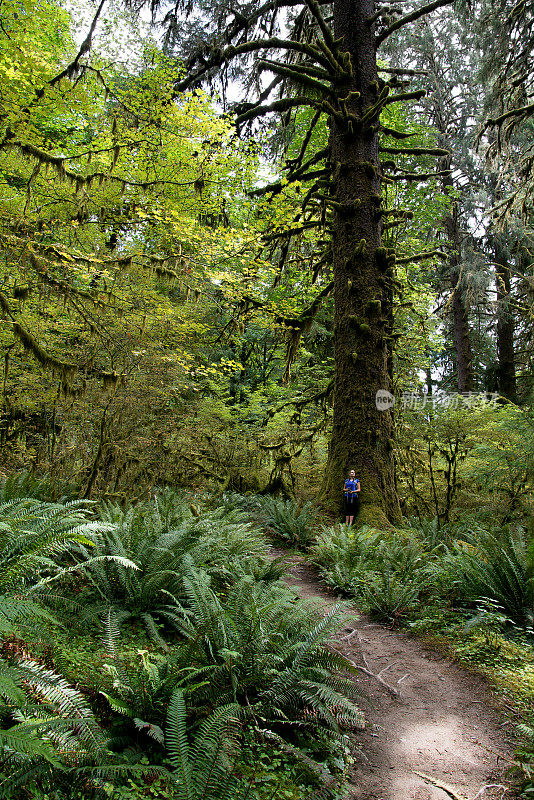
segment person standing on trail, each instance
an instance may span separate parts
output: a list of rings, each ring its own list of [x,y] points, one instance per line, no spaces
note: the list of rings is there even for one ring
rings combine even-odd
[[[349,477],[344,483],[344,501],[346,520],[346,525],[353,525],[354,517],[357,513],[359,509],[359,492],[361,491],[360,482],[356,477],[354,470],[350,470]]]

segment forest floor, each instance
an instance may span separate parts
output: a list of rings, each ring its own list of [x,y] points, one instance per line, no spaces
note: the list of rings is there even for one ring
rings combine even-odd
[[[354,608],[355,616],[335,639],[334,646],[353,662],[363,668],[358,683],[369,702],[364,706],[367,728],[355,736],[355,762],[350,774],[349,800],[485,800],[510,799],[517,796],[504,777],[512,761],[514,743],[509,723],[499,709],[488,684],[484,679],[463,669],[407,634],[374,623]],[[287,556],[289,571],[287,581],[304,598],[318,600],[326,612],[336,601],[336,595],[322,584],[315,573],[300,555]]]

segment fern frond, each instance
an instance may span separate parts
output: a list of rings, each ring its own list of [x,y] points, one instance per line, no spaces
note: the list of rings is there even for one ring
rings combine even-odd
[[[121,715],[130,718],[134,719],[134,711],[132,707],[127,703],[120,699],[112,696],[101,690],[99,693],[101,695],[107,700],[112,710]]]
[[[183,797],[187,800],[195,800],[192,774],[186,730],[186,708],[184,694],[181,689],[175,689],[171,696],[168,708],[165,738],[170,760],[177,773],[181,784]]]
[[[159,744],[163,745],[165,741],[164,731],[158,726],[152,723],[147,722],[137,717],[133,719],[136,729],[145,733]]]
[[[141,617],[145,630],[151,640],[160,648],[165,651],[169,650],[169,646],[161,636],[154,621],[153,616],[149,613],[142,613]]]
[[[32,735],[35,731],[32,727],[22,723],[7,730],[0,730],[0,746],[5,749],[32,759],[38,758],[42,758],[57,769],[61,769],[62,766],[57,757],[53,747],[47,742]]]

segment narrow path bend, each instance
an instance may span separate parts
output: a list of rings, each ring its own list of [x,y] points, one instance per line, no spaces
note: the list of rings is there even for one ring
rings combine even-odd
[[[479,800],[510,800],[517,795],[506,785],[504,774],[510,765],[514,748],[511,726],[492,706],[487,682],[432,652],[411,637],[376,624],[361,614],[336,639],[335,646],[352,661],[367,668],[393,688],[400,691],[400,697],[395,697],[374,678],[362,672],[359,684],[370,700],[370,707],[366,709],[367,729],[355,737],[355,762],[351,775],[352,790],[348,797],[352,800]],[[289,574],[287,580],[303,598],[324,600],[325,611],[336,601],[335,595],[319,582],[317,576],[300,556],[288,556]]]

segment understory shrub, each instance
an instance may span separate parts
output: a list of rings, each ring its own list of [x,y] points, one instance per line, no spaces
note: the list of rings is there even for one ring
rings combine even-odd
[[[4,730],[0,730],[1,762],[0,797],[20,797],[21,790],[36,786],[45,791],[65,791],[65,798],[68,791],[91,794],[98,785],[99,771],[108,758],[107,739],[85,698],[59,675],[35,662],[21,659],[15,665],[0,660],[0,676],[3,696],[0,711]]]
[[[233,706],[239,708],[241,724],[261,740],[282,749],[312,780],[328,784],[340,783],[329,767],[339,770],[339,748],[344,746],[342,730],[363,727],[363,717],[357,702],[360,698],[356,683],[345,675],[355,670],[346,659],[328,647],[328,638],[343,622],[346,613],[338,606],[326,616],[297,598],[290,589],[280,584],[259,582],[249,575],[242,578],[222,595],[212,590],[209,574],[191,566],[184,580],[186,600],[179,610],[184,641],[173,646],[163,655],[140,651],[138,665],[124,662],[119,648],[120,630],[114,612],[107,612],[105,640],[109,663],[104,667],[113,680],[113,689],[102,693],[121,724],[113,726],[121,741],[135,742],[141,735],[163,744],[164,711],[174,690],[185,691],[194,716],[202,718],[207,709]]]
[[[489,602],[503,620],[531,629],[534,624],[534,543],[528,541],[525,531],[520,526],[507,526],[489,531],[472,519],[459,524],[457,531],[452,525],[438,535],[438,528],[433,522],[419,527],[413,521],[411,527],[393,532],[376,531],[366,527],[357,530],[338,524],[318,535],[310,551],[326,582],[345,593],[359,598],[367,610],[385,619],[395,618],[413,608],[418,600],[433,601],[484,611]]]
[[[429,584],[424,547],[407,532],[386,533],[364,526],[359,529],[339,523],[318,535],[310,551],[314,561],[319,567],[327,583],[345,593],[359,598],[367,611],[379,618],[393,621],[411,609]]]
[[[4,698],[0,710],[3,721],[12,719],[14,724],[0,732],[1,759],[0,766],[0,796],[13,800],[34,788],[47,793],[46,797],[69,800],[74,797],[104,797],[111,779],[112,793],[132,774],[161,778],[167,796],[182,800],[232,800],[246,796],[246,786],[234,767],[239,751],[241,709],[237,705],[221,706],[203,719],[194,737],[188,736],[187,715],[184,692],[176,687],[168,700],[165,727],[157,741],[164,747],[169,769],[157,763],[149,763],[141,750],[130,754],[130,763],[111,752],[109,738],[98,723],[85,698],[57,674],[31,661],[21,661],[12,667],[0,661],[0,673]]]
[[[355,577],[364,572],[368,561],[363,537],[356,535],[354,527],[344,524],[339,524],[324,530],[318,534],[310,550],[310,554],[315,564],[319,566],[322,574],[328,584],[337,589],[349,595],[355,592]]]
[[[534,715],[530,715],[527,719],[518,726],[518,732],[521,738],[521,743],[517,750],[515,755],[517,763],[522,773],[522,797],[529,798],[534,798]]]
[[[239,510],[250,513],[255,513],[259,511],[261,507],[262,499],[259,495],[245,495],[234,492],[224,492],[217,500],[219,507],[228,510]]]
[[[0,504],[14,499],[27,498],[31,498],[44,501],[49,499],[53,496],[52,483],[48,475],[38,476],[28,471],[23,471],[0,480]]]
[[[344,657],[330,648],[329,637],[347,618],[340,606],[325,615],[278,580],[284,567],[267,557],[267,542],[242,511],[223,506],[208,512],[167,491],[165,496],[122,509],[114,505],[49,504],[29,498],[13,500],[0,506],[0,589],[4,589],[2,660],[0,666],[0,796],[18,800],[22,785],[29,799],[72,800],[73,792],[88,798],[125,797],[145,796],[156,781],[160,795],[187,800],[267,800],[268,796],[255,788],[256,776],[266,768],[249,761],[241,746],[244,736],[251,750],[278,750],[294,767],[292,778],[268,779],[274,793],[287,790],[298,800],[297,781],[307,786],[306,796],[313,797],[313,786],[322,785],[322,798],[340,797],[347,756],[346,731],[363,726],[357,685],[348,675],[356,670]],[[65,586],[76,599],[64,603],[74,611],[52,647],[46,640],[57,620],[38,604],[59,601]],[[29,634],[21,634],[18,618],[25,619]],[[97,619],[105,632],[93,637]],[[84,669],[94,673],[90,681],[84,680]]]
[[[60,568],[56,561],[76,544],[85,546],[89,558],[95,536],[103,531],[106,526],[99,522],[89,520],[86,505],[83,501],[76,501],[68,504],[50,503],[39,501],[32,498],[18,498],[0,504],[0,591],[17,588],[22,589],[27,586],[36,584],[41,577],[56,574]]]
[[[293,547],[307,547],[312,540],[314,523],[313,504],[309,502],[303,504],[294,500],[285,500],[273,497],[262,497],[257,515],[259,520],[273,535]]]
[[[184,582],[188,605],[182,608],[182,632],[188,641],[179,650],[184,665],[195,664],[199,675],[206,683],[197,690],[196,697],[206,702],[239,702],[245,706],[254,708],[254,713],[276,728],[280,720],[299,722],[310,726],[321,721],[334,729],[340,724],[362,726],[361,709],[353,702],[359,697],[355,682],[341,675],[345,671],[354,672],[347,660],[327,646],[328,636],[340,626],[346,614],[339,605],[325,616],[311,606],[296,598],[295,593],[283,585],[259,583],[246,576],[239,581],[221,598],[211,589],[209,576],[204,571],[191,569]]]
[[[87,611],[70,597],[58,594],[53,582],[70,573],[75,567],[64,565],[65,558],[72,552],[74,547],[83,548],[88,559],[92,559],[95,539],[107,527],[102,522],[89,520],[87,504],[81,501],[64,504],[43,502],[32,498],[18,498],[0,504],[0,631],[5,635],[20,635],[22,627],[31,627],[37,618],[53,620],[38,601],[59,605],[82,616]]]
[[[493,533],[482,531],[477,533],[474,545],[467,545],[462,542],[455,542],[448,550],[445,560],[449,573],[455,572],[455,582],[459,598],[467,603],[478,604],[491,600],[516,624],[532,627],[534,623],[534,551],[532,545],[528,544],[524,530],[519,527],[503,529],[499,538]]]
[[[184,563],[194,564],[206,569],[220,588],[231,584],[237,577],[250,572],[264,579],[277,579],[281,573],[279,565],[271,565],[265,556],[267,546],[261,533],[252,526],[241,512],[219,509],[194,516],[185,503],[173,503],[169,494],[162,508],[159,498],[123,509],[107,506],[102,511],[102,517],[109,521],[106,529],[96,536],[91,550],[81,544],[77,549],[77,559],[88,583],[87,601],[94,603],[103,610],[112,605],[122,617],[133,617],[141,621],[152,640],[165,649],[167,645],[161,634],[161,626],[179,631],[181,623],[176,614],[177,599],[183,596]],[[136,570],[116,559],[124,559],[136,565]]]

